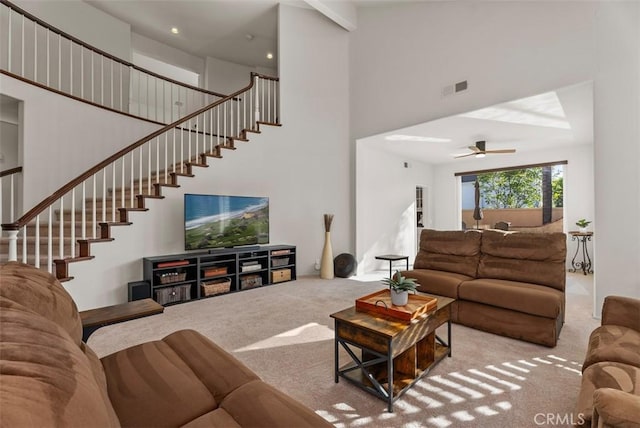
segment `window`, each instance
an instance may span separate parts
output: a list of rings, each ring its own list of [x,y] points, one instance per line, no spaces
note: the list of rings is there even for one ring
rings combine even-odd
[[[565,161],[554,163],[522,166],[491,170],[460,173],[462,186],[462,221],[467,227],[486,228],[507,228],[511,230],[522,230],[542,232],[562,231],[563,205],[563,177]],[[479,188],[479,210],[476,210],[476,180]]]

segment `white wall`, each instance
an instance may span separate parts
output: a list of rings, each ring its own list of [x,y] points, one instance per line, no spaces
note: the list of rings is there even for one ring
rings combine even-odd
[[[225,94],[230,94],[248,85],[250,81],[250,73],[255,72],[270,76],[278,76],[276,68],[251,67],[222,60],[216,58],[206,57],[206,66],[205,85],[209,90]]]
[[[82,309],[124,302],[127,297],[127,282],[142,279],[142,257],[184,252],[182,193],[187,192],[268,196],[270,200],[270,235],[272,243],[285,243],[297,245],[297,274],[318,274],[314,269],[315,260],[320,258],[324,240],[323,213],[333,213],[332,238],[334,254],[353,251],[351,237],[351,206],[349,125],[348,38],[345,32],[315,11],[280,5],[280,45],[278,50],[280,59],[282,110],[282,128],[263,127],[263,134],[250,136],[251,142],[240,143],[237,151],[225,151],[223,160],[213,160],[210,168],[197,170],[196,178],[181,180],[182,188],[165,190],[166,200],[148,201],[152,213],[132,213],[133,226],[114,231],[115,242],[94,245],[91,252],[97,256],[95,260],[71,265],[71,273],[76,279],[64,284]]]
[[[639,89],[640,38],[638,34],[640,2],[430,2],[424,3],[360,9],[358,25],[350,44],[352,137],[357,138],[471,110],[589,80],[594,80],[595,173],[594,228],[596,235],[596,301],[593,312],[599,313],[603,297],[609,293],[640,297],[640,229],[628,225],[634,224],[640,198],[638,141]],[[437,168],[434,178],[434,199],[437,227],[446,228],[457,226],[456,205],[450,195],[456,191],[451,177],[441,183],[443,168]],[[469,81],[469,91],[458,96],[444,97],[443,87],[464,79]],[[625,182],[624,194],[612,191]],[[587,207],[567,216],[582,216]]]
[[[416,211],[415,203],[416,186],[424,186],[426,200],[424,200],[426,227],[430,227],[432,218],[430,198],[433,167],[398,157],[368,145],[366,140],[356,142],[356,257],[358,261],[358,273],[365,273],[373,270],[388,269],[388,262],[375,260],[375,255],[388,254],[397,254],[408,255],[411,264],[417,252]],[[408,161],[409,168],[405,168],[404,163]]]
[[[188,53],[132,32],[131,37],[132,50],[162,62],[190,71],[199,75],[201,80],[205,72],[205,62],[203,58],[192,55]],[[144,68],[144,65],[136,64]],[[202,79],[199,84],[203,84]]]
[[[612,2],[597,9],[595,24],[595,105],[595,156],[595,230],[598,235],[595,245],[597,269],[595,273],[596,289],[594,314],[599,316],[601,304],[605,296],[612,294],[640,297],[640,229],[637,225],[640,206],[640,2]]]
[[[82,1],[54,0],[47,1],[15,0],[14,4],[60,30],[65,32],[94,47],[102,50],[118,58],[130,61],[131,49],[130,25],[99,10]],[[110,36],[105,37],[106,33]]]
[[[29,209],[67,182],[79,175],[117,151],[156,130],[160,126],[145,122],[70,99],[0,74],[0,86],[4,95],[23,101],[22,110],[23,129],[22,142],[22,153],[24,188],[24,208]]]
[[[593,32],[594,4],[579,2],[421,2],[410,4],[359,8],[358,29],[353,31],[350,48],[352,135],[359,138],[544,92],[576,83],[590,80],[593,61],[591,54]],[[443,88],[466,78],[470,87],[464,94],[443,97]]]

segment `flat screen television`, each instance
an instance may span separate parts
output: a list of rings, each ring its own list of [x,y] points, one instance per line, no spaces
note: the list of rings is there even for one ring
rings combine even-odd
[[[260,244],[267,244],[269,240],[269,199],[265,197],[257,197],[193,194],[184,194],[185,249],[189,250],[230,247]]]

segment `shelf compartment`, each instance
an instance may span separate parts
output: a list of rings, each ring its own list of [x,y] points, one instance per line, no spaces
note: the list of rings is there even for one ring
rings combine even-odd
[[[159,288],[154,289],[155,299],[159,304],[163,305],[182,302],[191,300],[191,284],[189,283],[174,286]]]
[[[228,278],[221,278],[208,281],[203,281],[200,283],[201,287],[201,292],[202,296],[207,297],[213,296],[219,294],[226,293],[231,291],[231,287],[232,279],[227,277]]]

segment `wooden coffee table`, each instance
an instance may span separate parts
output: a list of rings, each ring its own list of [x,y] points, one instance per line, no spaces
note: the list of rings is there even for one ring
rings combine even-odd
[[[438,303],[435,309],[408,322],[357,311],[354,306],[330,315],[335,320],[335,383],[341,377],[387,402],[389,412],[393,412],[393,402],[428,372],[446,356],[451,357],[451,305],[455,300],[451,298],[429,295],[438,299]],[[339,349],[341,345],[352,359],[349,363],[340,368]],[[436,336],[436,329],[447,322],[447,342]]]

